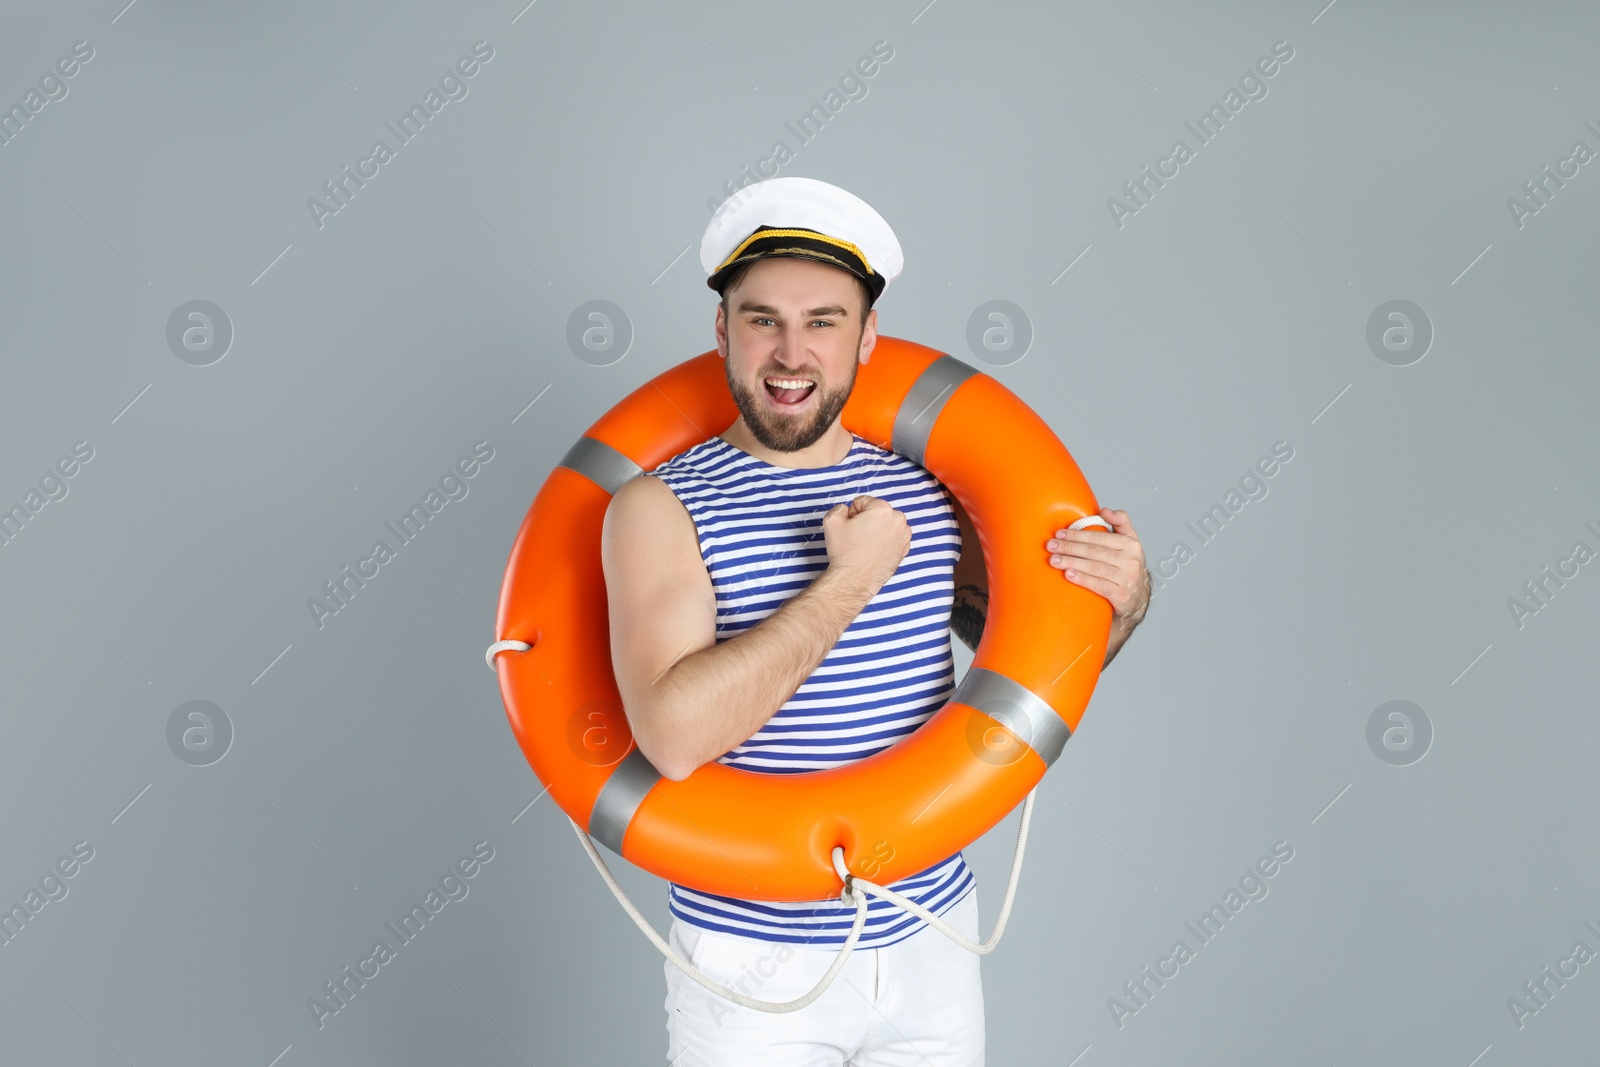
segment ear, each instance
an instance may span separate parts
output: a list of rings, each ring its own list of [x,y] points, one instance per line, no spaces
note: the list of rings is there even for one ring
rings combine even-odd
[[[864,323],[864,327],[860,342],[859,363],[864,364],[868,363],[877,338],[876,330],[877,314],[876,308],[871,308],[868,313]]]
[[[716,311],[714,323],[714,333],[716,340],[716,347],[720,358],[726,359],[728,355],[727,336],[727,324],[724,306],[720,300],[716,306]]]

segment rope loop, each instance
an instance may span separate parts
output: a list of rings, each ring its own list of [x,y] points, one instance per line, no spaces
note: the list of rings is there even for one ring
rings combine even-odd
[[[490,645],[486,651],[485,658],[487,665],[491,670],[495,670],[495,657],[500,651],[515,650],[519,652],[525,652],[533,647],[530,643],[514,640],[500,640]]]
[[[1023,803],[1013,861],[1007,888],[997,921],[989,939],[981,944],[972,942],[944,920],[903,895],[852,874],[845,865],[842,846],[832,848],[832,863],[842,882],[841,903],[854,905],[857,911],[850,931],[831,967],[807,994],[786,1002],[760,1001],[712,980],[683,958],[658,934],[624,892],[594,846],[591,837],[569,818],[571,825],[603,880],[634,923],[666,958],[697,983],[712,992],[739,1005],[774,1014],[796,1011],[816,1001],[835,979],[856,946],[867,919],[870,895],[884,899],[919,918],[966,950],[982,956],[990,952],[998,945],[1009,917],[1022,867],[1036,789],[1028,793]],[[497,646],[514,647],[522,642],[497,642]]]

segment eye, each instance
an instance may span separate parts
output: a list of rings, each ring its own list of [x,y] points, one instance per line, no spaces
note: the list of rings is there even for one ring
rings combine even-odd
[[[813,325],[820,324],[831,327],[833,324],[831,320],[823,319],[813,320]]]

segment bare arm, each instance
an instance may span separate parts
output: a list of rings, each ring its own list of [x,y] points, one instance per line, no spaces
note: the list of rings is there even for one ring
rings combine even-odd
[[[664,776],[677,781],[753,736],[804,683],[878,589],[851,572],[829,566],[812,584],[748,630],[719,644],[715,638],[715,597],[692,520],[680,501],[662,481],[646,474],[621,486],[609,506],[602,527],[602,561],[607,589],[613,669],[626,714],[639,749]]]

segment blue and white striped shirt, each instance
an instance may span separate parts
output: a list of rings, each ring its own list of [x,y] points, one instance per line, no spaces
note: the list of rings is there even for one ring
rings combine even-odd
[[[881,498],[906,516],[912,543],[895,573],[852,622],[803,684],[752,737],[719,758],[719,762],[758,773],[797,773],[847,765],[887,748],[939,711],[955,688],[949,624],[961,535],[947,489],[922,466],[853,434],[853,444],[842,463],[824,468],[786,468],[769,464],[716,436],[679,454],[648,473],[663,480],[685,506],[693,519],[716,597],[716,638],[719,643],[748,629],[810,585],[829,563],[820,519],[831,508],[863,494]],[[834,897],[816,902],[763,902],[712,894],[669,882],[669,911],[685,923],[721,933],[819,948],[842,945],[854,920],[855,908]],[[976,883],[960,853],[888,886],[939,915],[963,898]],[[858,948],[879,948],[904,940],[927,924],[886,901],[873,897]]]

